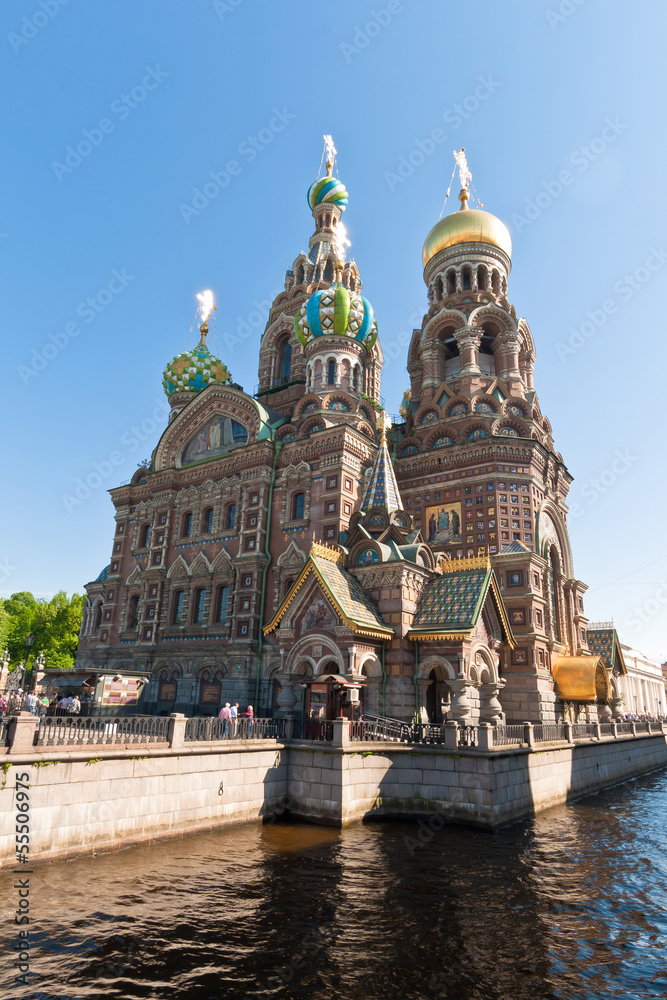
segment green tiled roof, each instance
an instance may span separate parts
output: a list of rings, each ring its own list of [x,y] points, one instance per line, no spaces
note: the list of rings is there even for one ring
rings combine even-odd
[[[457,632],[468,631],[475,626],[491,579],[491,570],[481,569],[464,569],[443,574],[428,585],[421,594],[411,630],[428,630],[442,632]]]
[[[588,645],[591,651],[602,659],[607,669],[611,670],[615,668],[624,674],[625,666],[616,631],[613,627],[595,628],[587,630]]]
[[[389,632],[394,631],[384,621],[379,612],[363,589],[358,581],[339,564],[319,557],[311,556],[310,558],[319,576],[330,592],[333,599],[347,618],[355,624],[367,629],[378,630]]]

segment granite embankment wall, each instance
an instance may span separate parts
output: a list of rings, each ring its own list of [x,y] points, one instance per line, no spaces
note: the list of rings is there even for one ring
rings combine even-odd
[[[441,816],[445,821],[469,824],[491,830],[660,767],[667,766],[667,735],[645,735],[507,750],[474,750],[386,743],[355,743],[339,746],[270,740],[228,741],[222,745],[95,747],[49,751],[28,748],[4,755],[4,781],[0,790],[0,864],[14,865],[17,813],[16,778],[29,774],[31,861],[47,860],[96,851],[114,850],[133,844],[242,822],[276,820],[288,812],[310,822],[343,826],[363,819]]]

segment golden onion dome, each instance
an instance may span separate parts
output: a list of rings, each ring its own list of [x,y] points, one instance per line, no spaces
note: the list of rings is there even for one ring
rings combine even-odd
[[[424,244],[423,259],[424,267],[439,252],[449,247],[464,243],[484,243],[499,247],[510,259],[512,249],[511,236],[506,226],[496,216],[480,209],[469,209],[467,204],[469,195],[465,188],[460,192],[461,209],[439,220],[429,234]]]

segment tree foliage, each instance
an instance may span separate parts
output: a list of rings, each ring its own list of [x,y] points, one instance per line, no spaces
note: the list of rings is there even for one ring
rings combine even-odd
[[[34,639],[31,651],[30,663],[40,653],[44,654],[45,666],[60,669],[73,668],[82,616],[83,596],[74,593],[70,599],[63,590],[50,599],[37,599],[29,592],[18,592],[0,603],[0,636],[5,635],[3,648],[8,647],[10,655],[10,670],[26,658],[26,637],[31,633]]]

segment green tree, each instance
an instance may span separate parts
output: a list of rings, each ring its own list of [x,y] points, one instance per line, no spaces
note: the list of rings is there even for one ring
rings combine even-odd
[[[74,657],[78,644],[78,636],[81,625],[83,602],[83,595],[74,594],[70,599],[62,590],[50,599],[37,599],[29,592],[16,593],[3,602],[3,609],[8,617],[6,642],[10,652],[12,667],[25,660],[26,650],[26,637],[31,633],[34,639],[30,659],[31,665],[38,654],[43,652],[46,666],[58,669],[68,669],[74,666]]]

